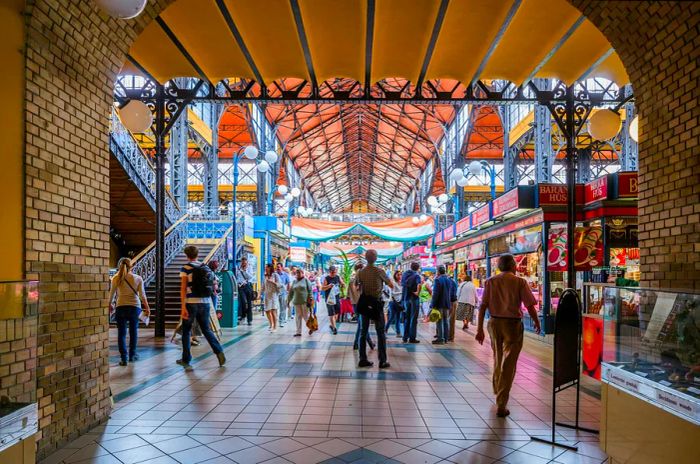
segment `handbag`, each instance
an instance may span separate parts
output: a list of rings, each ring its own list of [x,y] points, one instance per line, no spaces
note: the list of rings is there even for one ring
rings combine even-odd
[[[430,311],[429,316],[429,321],[434,323],[440,321],[442,317],[440,311],[434,308]]]
[[[308,319],[307,320],[306,325],[309,330],[309,334],[313,333],[313,332],[318,330],[318,321],[316,316],[312,314],[310,314]]]

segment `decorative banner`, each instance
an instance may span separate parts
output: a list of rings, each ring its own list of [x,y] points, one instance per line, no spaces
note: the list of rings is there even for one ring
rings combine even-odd
[[[471,214],[471,221],[472,227],[476,227],[481,225],[487,222],[491,219],[491,204],[489,203],[478,209]]]
[[[389,258],[401,255],[403,252],[403,244],[396,242],[372,242],[360,245],[350,244],[344,244],[327,242],[320,244],[318,252],[323,255],[332,257],[341,256],[341,251],[349,255],[353,254],[362,255],[369,249],[374,249],[377,253],[378,257],[383,258]]]
[[[423,240],[431,236],[435,233],[435,226],[433,218],[429,217],[426,221],[417,225],[413,223],[413,217],[408,217],[400,219],[394,219],[358,224],[370,233],[383,239],[402,242],[409,242]]]
[[[602,229],[599,227],[577,227],[575,233],[575,239],[574,246],[575,248],[574,263],[576,271],[590,271],[593,267],[604,265],[603,250]],[[567,271],[566,241],[568,234],[564,225],[553,225],[550,229],[548,238],[547,267],[547,271]]]
[[[637,172],[617,172],[618,179],[617,188],[617,198],[637,198],[639,190],[638,189],[638,177]]]
[[[317,219],[307,219],[295,217],[292,220],[292,236],[301,239],[315,241],[325,241],[337,238],[347,233],[357,225],[355,223],[330,221]]]

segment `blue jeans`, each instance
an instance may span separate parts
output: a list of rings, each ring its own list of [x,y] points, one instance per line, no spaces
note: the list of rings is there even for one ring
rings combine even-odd
[[[359,348],[359,342],[361,333],[362,325],[362,316],[358,314],[357,319],[357,328],[354,341],[354,346],[358,346]],[[373,343],[370,336],[368,332],[367,337],[367,341],[371,346]]]
[[[410,297],[405,303],[406,308],[404,318],[404,326],[403,341],[406,342],[409,340],[415,340],[417,335],[417,323],[420,306],[420,302],[418,298]]]
[[[288,293],[280,293],[279,300],[278,321],[280,325],[285,323],[287,321],[288,301]]]
[[[136,352],[138,325],[139,321],[138,317],[141,309],[135,306],[118,306],[115,311],[115,317],[117,325],[118,335],[118,345],[120,356],[122,361],[127,361],[126,337],[127,331],[127,322],[129,327],[129,345],[128,354],[129,358],[133,358]]]
[[[401,315],[403,308],[400,303],[397,302],[392,299],[389,303],[388,319],[387,324],[387,332],[390,327],[394,324],[396,334],[400,334],[400,323]]]
[[[223,350],[218,340],[212,331],[210,325],[210,307],[208,303],[187,303],[186,307],[188,314],[188,319],[182,321],[182,344],[183,348],[182,361],[186,363],[190,362],[192,358],[191,351],[191,336],[192,326],[195,320],[197,322],[201,331],[215,354],[222,352]]]
[[[441,319],[436,323],[437,329],[437,340],[443,342],[447,342],[449,337],[450,329],[449,331],[450,323],[450,308],[438,308],[441,315]]]
[[[386,345],[385,322],[383,311],[375,320],[375,327],[378,340],[378,358],[380,363],[387,362]],[[360,321],[358,324],[361,328],[361,332],[359,340],[359,353],[360,361],[367,361],[367,345],[369,338],[369,327],[371,318],[366,316],[360,316]]]

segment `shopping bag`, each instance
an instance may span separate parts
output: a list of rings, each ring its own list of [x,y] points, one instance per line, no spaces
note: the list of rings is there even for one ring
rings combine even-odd
[[[440,311],[436,309],[432,309],[429,314],[429,321],[434,323],[439,321],[442,317]]]

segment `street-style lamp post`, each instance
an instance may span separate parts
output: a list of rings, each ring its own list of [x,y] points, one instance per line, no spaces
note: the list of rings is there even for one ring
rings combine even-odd
[[[471,162],[468,166],[468,170],[472,175],[477,176],[481,174],[485,169],[489,175],[490,179],[490,191],[492,200],[496,198],[496,171],[495,166],[483,160],[476,160]]]
[[[229,270],[234,271],[237,261],[237,229],[236,225],[237,213],[237,188],[239,180],[239,167],[238,165],[241,155],[250,160],[256,160],[259,152],[257,148],[253,146],[245,146],[247,147],[242,147],[233,155],[232,184],[232,216],[231,220],[232,226],[232,258],[229,263]],[[269,165],[264,161],[260,161],[257,167],[257,169],[263,172],[267,171],[269,169]]]
[[[461,218],[460,214],[460,210],[459,199],[458,195],[451,195],[444,193],[436,197],[431,195],[427,199],[428,205],[434,208],[441,206],[445,204],[451,200],[453,201],[455,218],[455,222]]]

